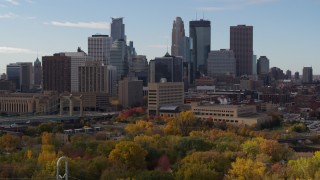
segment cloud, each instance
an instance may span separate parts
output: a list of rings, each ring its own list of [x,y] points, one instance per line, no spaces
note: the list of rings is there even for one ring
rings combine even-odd
[[[19,1],[17,0],[3,0],[13,5],[20,5]]]
[[[101,29],[110,29],[110,24],[105,22],[62,22],[52,21],[48,23],[46,21],[44,24],[48,25],[64,27],[68,27],[83,28]]]
[[[169,47],[167,45],[163,45],[159,44],[157,45],[150,45],[147,47],[152,48],[161,49]]]
[[[11,19],[17,17],[17,15],[13,13],[8,13],[6,14],[0,15],[0,19]]]
[[[28,49],[19,48],[9,47],[0,47],[0,54],[14,54],[18,53],[29,54],[34,54],[37,53]]]
[[[224,6],[218,7],[220,6],[207,6],[205,7],[197,7],[196,10],[203,11],[219,11],[230,10],[234,10],[242,8],[239,6],[228,6],[222,7]]]

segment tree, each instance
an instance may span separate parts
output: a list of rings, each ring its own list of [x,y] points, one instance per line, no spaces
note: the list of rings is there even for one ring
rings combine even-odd
[[[134,124],[130,124],[126,126],[125,130],[130,134],[134,136],[141,134],[153,134],[153,132],[154,132],[156,128],[153,124],[152,122],[148,122],[143,120],[139,120]]]
[[[229,170],[227,176],[226,174],[226,179],[235,180],[235,179],[242,180],[249,180],[253,179],[255,180],[259,179],[263,179],[266,174],[266,168],[263,163],[255,161],[254,161],[250,159],[237,158],[236,161],[231,164],[232,168]]]
[[[119,143],[118,143],[109,155],[109,160],[113,161],[126,169],[130,169],[134,170],[143,169],[145,166],[145,158],[147,154],[147,153],[138,143],[134,142],[127,141],[123,141]]]
[[[38,158],[38,162],[41,163],[46,164],[44,163],[50,162],[56,159],[56,155],[54,146],[52,145],[53,141],[53,135],[51,133],[45,132],[43,133],[42,134],[41,139],[42,143],[41,147],[41,151]]]
[[[178,170],[176,176],[177,174],[177,179],[194,178],[199,178],[210,179],[223,179],[225,173],[231,166],[231,162],[235,159],[235,155],[234,153],[226,152],[222,153],[214,151],[207,151],[205,152],[195,152],[186,156],[181,162]],[[203,174],[199,176],[197,176],[191,175],[191,173],[199,174]],[[200,168],[202,169],[197,169]]]
[[[198,122],[197,119],[191,111],[187,111],[185,112],[181,112],[178,116],[174,118],[170,121],[167,124],[165,128],[165,133],[167,134],[171,134],[171,133],[175,134],[178,133],[182,135],[183,136],[187,136],[193,130],[197,129]]]
[[[174,175],[173,177],[172,173],[168,173],[155,170],[156,171],[143,171],[143,172],[138,174],[135,178],[135,179],[142,180],[174,180]]]
[[[0,148],[6,152],[11,152],[16,151],[16,150],[21,143],[21,138],[15,135],[7,134],[6,134],[1,137],[0,138]]]
[[[246,141],[246,142],[242,144],[242,150],[245,154],[248,157],[254,159],[260,152],[260,143],[264,141],[264,139],[262,138],[254,138],[254,139]]]

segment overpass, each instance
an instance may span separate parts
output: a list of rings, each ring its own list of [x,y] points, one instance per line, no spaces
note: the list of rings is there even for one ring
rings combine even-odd
[[[0,117],[0,125],[20,124],[38,123],[45,122],[53,121],[55,122],[74,121],[80,120],[83,119],[109,118],[119,114],[119,112],[98,113],[96,112],[89,112],[84,115],[85,116],[75,115],[71,116],[67,115],[63,115],[61,116],[57,115],[37,116],[28,116],[22,117],[24,116],[8,117]]]

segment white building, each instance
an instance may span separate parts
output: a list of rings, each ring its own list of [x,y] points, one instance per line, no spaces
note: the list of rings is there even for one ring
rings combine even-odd
[[[99,61],[106,65],[107,64],[109,63],[110,55],[110,51],[112,42],[112,38],[107,35],[102,35],[96,34],[98,35],[92,35],[92,37],[88,37],[88,55],[94,58],[95,61]]]
[[[235,75],[236,73],[236,61],[234,53],[232,50],[220,49],[222,50],[215,50],[210,52],[207,61],[207,68],[208,76],[211,77],[219,76],[224,75]]]

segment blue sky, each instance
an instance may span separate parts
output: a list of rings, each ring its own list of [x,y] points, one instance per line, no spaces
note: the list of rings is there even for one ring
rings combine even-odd
[[[89,0],[0,0],[0,73],[5,72],[6,65],[12,62],[32,62],[36,59],[38,51],[39,56],[50,55],[57,52],[75,51],[79,45],[83,50],[87,51],[87,37],[97,33],[110,34],[109,24],[112,17],[125,17],[126,33],[128,40],[133,40],[138,54],[145,54],[149,60],[165,54],[167,43],[171,45],[171,30],[173,21],[177,15],[183,18],[187,36],[189,31],[188,25],[190,20],[199,19],[203,17],[211,21],[212,39],[211,50],[229,48],[229,27],[233,25],[245,24],[254,26],[254,51],[258,56],[265,55],[270,59],[271,66],[277,66],[284,70],[301,71],[303,66],[312,66],[315,74],[320,74],[320,0]]]

